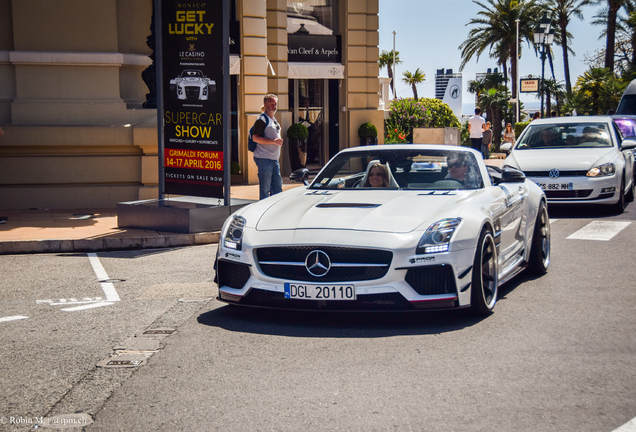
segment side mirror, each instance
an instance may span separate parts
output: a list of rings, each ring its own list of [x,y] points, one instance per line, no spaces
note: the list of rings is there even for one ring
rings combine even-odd
[[[511,149],[512,145],[511,143],[505,143],[500,145],[500,149],[506,153],[509,153]]]
[[[296,170],[291,173],[289,178],[291,182],[303,182],[305,186],[309,186],[309,169],[305,168],[301,168]]]
[[[623,140],[620,147],[621,147],[621,150],[634,149],[636,148],[636,141],[631,139],[626,139],[624,140]]]
[[[502,170],[501,181],[503,183],[521,183],[525,181],[526,177],[523,172],[513,168],[507,167]]]

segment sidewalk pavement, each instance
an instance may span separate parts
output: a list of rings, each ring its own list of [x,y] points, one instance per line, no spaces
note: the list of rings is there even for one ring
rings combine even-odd
[[[65,210],[34,209],[22,211],[0,211],[0,255],[7,254],[92,252],[100,251],[188,246],[217,243],[219,239],[219,232],[211,232],[187,234],[150,230],[121,228],[117,226],[117,209]],[[258,185],[239,185],[230,187],[231,198],[258,200]],[[504,161],[500,159],[489,159],[486,163],[498,166]],[[290,184],[286,183],[282,186],[284,190],[300,186],[300,183]]]

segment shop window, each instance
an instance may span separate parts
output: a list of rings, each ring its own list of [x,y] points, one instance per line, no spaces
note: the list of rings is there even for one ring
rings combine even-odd
[[[287,29],[288,33],[310,34],[323,35],[335,35],[339,34],[338,27],[338,0],[287,0]]]

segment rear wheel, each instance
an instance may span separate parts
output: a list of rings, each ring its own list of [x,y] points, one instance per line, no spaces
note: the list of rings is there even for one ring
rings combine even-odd
[[[546,274],[550,261],[550,223],[546,203],[542,201],[539,208],[533,234],[529,263],[529,270],[533,273],[540,275]]]
[[[471,298],[471,308],[473,312],[478,315],[485,316],[491,314],[497,300],[498,284],[497,252],[495,242],[492,234],[489,230],[484,229],[480,236],[475,255],[473,266]]]

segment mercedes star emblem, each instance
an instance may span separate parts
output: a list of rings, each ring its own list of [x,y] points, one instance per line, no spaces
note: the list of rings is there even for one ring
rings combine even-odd
[[[555,179],[559,177],[560,175],[559,170],[557,169],[551,169],[549,172],[549,177]]]
[[[330,269],[331,263],[328,255],[324,252],[320,250],[314,250],[307,255],[305,263],[306,268],[308,272],[312,275],[316,277],[321,277],[326,275]]]

